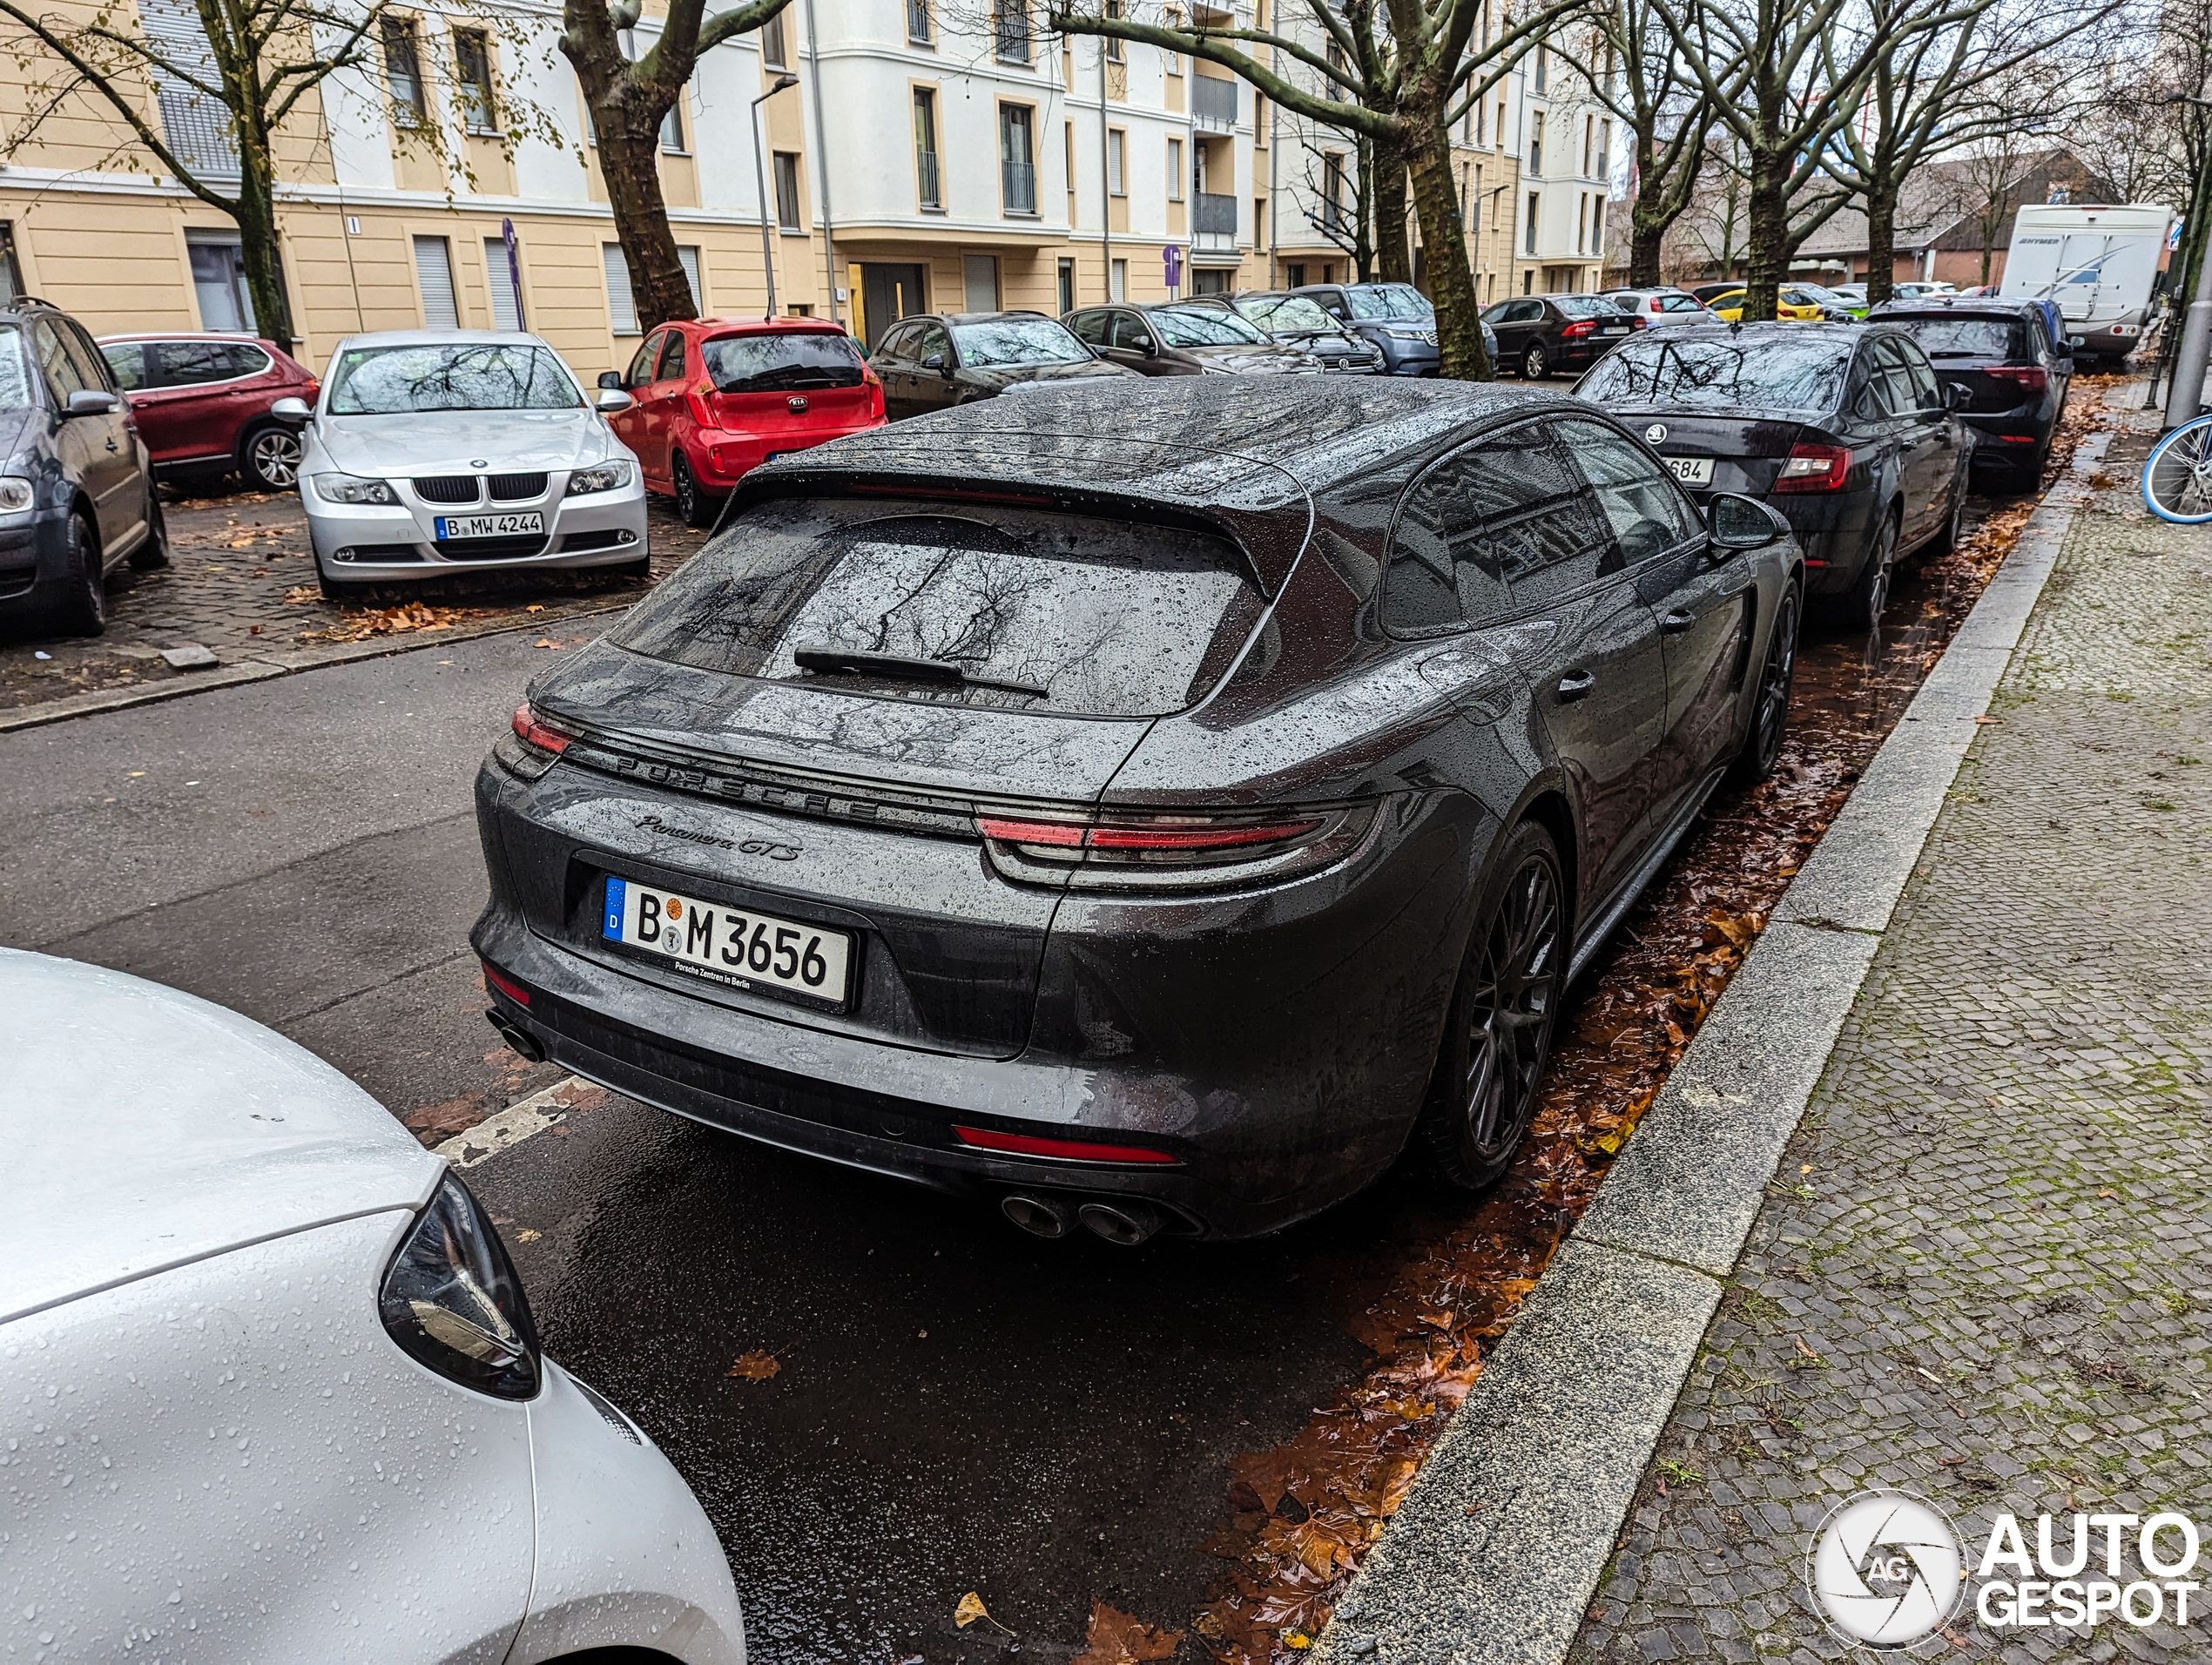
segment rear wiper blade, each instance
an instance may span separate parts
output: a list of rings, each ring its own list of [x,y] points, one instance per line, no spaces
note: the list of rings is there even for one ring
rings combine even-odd
[[[1041,685],[977,675],[962,664],[951,660],[889,654],[821,645],[796,648],[792,657],[799,669],[820,672],[867,675],[940,685],[982,687],[1049,698],[1049,689]]]
[[[1986,354],[1969,349],[1939,349],[1928,354],[1929,358],[1976,358],[1986,356]]]

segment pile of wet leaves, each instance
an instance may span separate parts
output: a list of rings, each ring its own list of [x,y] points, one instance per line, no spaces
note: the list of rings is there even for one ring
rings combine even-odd
[[[1768,781],[1716,796],[1681,853],[1618,930],[1601,962],[1572,991],[1531,1130],[1507,1177],[1461,1219],[1427,1233],[1349,1325],[1376,1360],[1287,1443],[1234,1462],[1226,1524],[1208,1547],[1231,1564],[1192,1625],[1220,1665],[1283,1665],[1312,1646],[1358,1565],[1409,1490],[1420,1461],[1476,1381],[1486,1358],[1766,924],[1789,883],[1836,815],[1925,673],[2016,541],[2035,503],[2025,499],[1995,507],[1958,546],[1905,576],[1878,632],[1812,644],[1801,657],[1785,747]],[[2079,384],[2053,455],[2061,469],[2082,436],[2100,427],[2101,397]]]
[[[349,643],[405,633],[452,629],[470,620],[488,617],[490,610],[434,605],[418,601],[389,607],[373,607],[347,610],[325,629],[300,633],[301,641]],[[305,603],[320,599],[318,590],[303,585],[287,596],[287,601]]]

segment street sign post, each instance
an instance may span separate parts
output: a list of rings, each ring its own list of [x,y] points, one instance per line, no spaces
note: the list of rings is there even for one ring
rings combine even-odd
[[[1163,263],[1165,285],[1172,295],[1179,291],[1182,278],[1183,252],[1178,245],[1167,245],[1162,250]]]

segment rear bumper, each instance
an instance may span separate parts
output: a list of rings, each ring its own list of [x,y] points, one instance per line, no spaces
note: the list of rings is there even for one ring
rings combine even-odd
[[[64,581],[66,509],[39,508],[0,516],[0,618],[24,617],[38,610]]]
[[[2042,401],[2008,411],[1991,413],[1959,412],[1959,421],[1976,435],[1976,446],[1973,461],[1977,465],[2013,461],[2048,441],[2055,423],[2055,412],[2044,410]]]
[[[698,429],[685,441],[685,454],[700,486],[719,495],[733,489],[743,476],[773,456],[809,449],[854,433],[866,431],[885,425],[881,418],[816,431],[759,433],[727,429]]]
[[[1807,593],[1815,596],[1846,592],[1858,579],[1870,550],[1876,495],[1872,490],[1860,489],[1826,494],[1770,494],[1765,502],[1790,522],[1805,556]]]

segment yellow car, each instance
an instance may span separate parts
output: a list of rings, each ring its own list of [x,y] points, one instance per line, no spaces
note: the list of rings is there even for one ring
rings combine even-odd
[[[1784,321],[1817,321],[1824,320],[1828,313],[1817,298],[1799,286],[1786,283],[1779,287],[1777,318]],[[1747,291],[1738,288],[1715,296],[1705,304],[1723,320],[1732,323],[1740,321]]]

